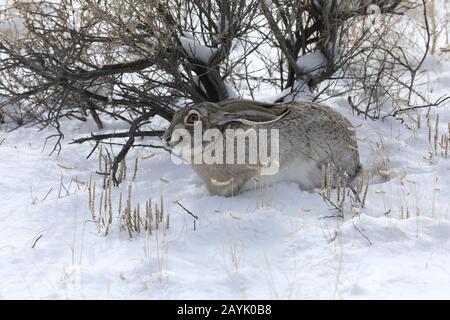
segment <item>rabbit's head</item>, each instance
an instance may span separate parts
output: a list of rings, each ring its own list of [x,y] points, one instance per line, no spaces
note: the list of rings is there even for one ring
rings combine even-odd
[[[223,102],[215,103],[207,102],[190,104],[184,108],[177,111],[174,116],[170,125],[165,132],[163,138],[170,148],[175,147],[181,140],[179,135],[173,135],[178,130],[186,130],[192,137],[196,128],[201,129],[202,135],[206,130],[217,129],[222,132],[226,129],[231,128],[236,129],[241,128],[245,129],[252,126],[270,124],[279,121],[289,113],[289,108],[282,105],[264,103],[247,100],[228,100]]]
[[[163,136],[163,139],[170,148],[174,148],[181,141],[180,136],[175,134],[177,130],[186,130],[192,137],[194,133],[194,129],[198,128],[202,130],[202,135],[205,130],[212,128],[211,123],[211,119],[217,111],[217,106],[213,103],[204,102],[206,103],[197,103],[191,104],[177,111],[173,117],[170,126],[166,130]]]

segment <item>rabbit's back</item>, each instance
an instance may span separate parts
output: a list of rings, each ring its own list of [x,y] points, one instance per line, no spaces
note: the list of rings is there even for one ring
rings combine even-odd
[[[356,175],[360,167],[359,156],[357,145],[356,137],[351,123],[339,113],[327,107],[322,106],[318,104],[306,102],[293,102],[288,105],[290,109],[290,114],[280,122],[275,123],[272,127],[279,130],[280,142],[280,160],[281,168],[292,169],[293,165],[297,167],[303,162],[308,167],[316,168],[321,172],[322,168],[329,164],[333,165],[338,172],[352,178]],[[315,185],[318,179],[317,172],[314,172],[315,178]]]

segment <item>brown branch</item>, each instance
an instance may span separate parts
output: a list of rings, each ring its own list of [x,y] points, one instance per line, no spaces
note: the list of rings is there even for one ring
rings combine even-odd
[[[259,0],[260,5],[262,12],[266,18],[268,22],[269,26],[275,37],[289,64],[298,79],[302,78],[304,75],[300,69],[297,63],[297,57],[292,56],[291,52],[288,46],[287,42],[282,33],[278,25],[268,7],[265,0]]]
[[[155,111],[149,111],[144,113],[136,119],[133,122],[129,131],[128,135],[128,139],[125,144],[120,151],[118,155],[114,157],[112,168],[112,178],[115,185],[117,186],[120,184],[116,176],[119,165],[122,160],[124,160],[128,152],[132,147],[134,143],[138,130],[142,123],[151,117],[155,115]]]
[[[129,132],[125,132],[106,134],[100,134],[96,135],[92,134],[91,136],[77,139],[73,140],[70,144],[81,144],[90,141],[100,141],[109,139],[120,138],[126,138],[130,137],[130,132],[128,131]],[[161,137],[164,133],[164,131],[157,130],[155,131],[136,131],[134,134],[135,137]]]

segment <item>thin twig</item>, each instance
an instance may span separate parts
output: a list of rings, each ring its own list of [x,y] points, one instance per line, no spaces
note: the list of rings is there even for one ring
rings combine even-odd
[[[39,237],[37,237],[35,241],[33,243],[31,248],[34,249],[37,243],[43,236],[43,234],[40,234]]]
[[[176,203],[189,214],[197,220],[200,218],[194,214],[186,208],[179,202],[177,201]]]
[[[352,224],[355,229],[356,230],[368,241],[369,245],[373,246],[371,245],[373,245],[372,241],[368,238],[368,236],[363,233],[356,225],[354,222],[354,219],[352,219]]]

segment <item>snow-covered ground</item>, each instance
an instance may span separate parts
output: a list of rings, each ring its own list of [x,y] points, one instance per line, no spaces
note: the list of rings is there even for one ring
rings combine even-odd
[[[325,103],[348,117],[357,129],[362,163],[373,175],[368,191],[366,205],[354,218],[348,207],[343,220],[331,217],[336,213],[316,193],[301,191],[296,184],[282,183],[229,198],[208,196],[201,181],[188,166],[173,164],[168,153],[160,149],[134,149],[128,157],[126,181],[112,191],[113,220],[106,235],[104,224],[98,222],[103,177],[95,172],[100,170],[98,152],[86,159],[92,148],[89,144],[81,145],[69,144],[73,138],[84,137],[96,130],[94,123],[65,122],[63,127],[65,136],[61,153],[49,156],[54,139],[43,144],[52,131],[25,127],[9,133],[11,123],[0,125],[0,299],[254,299],[337,299],[450,298],[450,157],[434,139],[434,134],[450,136],[450,102],[432,111],[427,119],[427,108],[404,116],[404,123],[390,118],[375,122],[353,115],[345,97],[328,99]],[[123,210],[130,184],[132,188],[132,206],[143,208],[149,198],[169,216],[169,229],[166,221],[150,235],[144,232],[128,234],[117,217],[121,192]],[[450,63],[431,55],[425,63],[426,72],[420,79],[428,79],[421,88],[431,100],[450,94]],[[91,216],[88,183],[97,185],[94,203],[96,219]],[[127,129],[112,122],[106,122],[104,132]],[[210,51],[190,49],[206,59]],[[177,202],[199,217],[198,221],[179,206]],[[186,46],[193,43],[187,36],[183,42]],[[311,56],[301,62],[311,65]],[[10,26],[6,21],[0,29]],[[138,157],[138,169],[133,168]]]
[[[96,153],[87,161],[91,147],[87,145],[68,145],[72,138],[83,136],[94,130],[93,124],[68,123],[61,155],[48,156],[52,145],[43,146],[49,131],[37,132],[35,128],[23,128],[7,134],[8,124],[0,129],[0,298],[50,298],[54,299],[93,298],[157,299],[162,298],[238,298],[283,299],[450,298],[450,159],[434,148],[434,141],[429,141],[429,125],[434,136],[436,119],[439,112],[439,134],[449,133],[450,107],[446,105],[432,112],[428,125],[425,116],[427,110],[422,111],[420,128],[412,119],[417,119],[417,113],[405,118],[405,125],[391,118],[379,122],[366,121],[351,114],[344,98],[326,102],[347,116],[357,128],[363,165],[371,171],[391,175],[389,180],[376,175],[369,188],[366,207],[354,219],[348,211],[344,220],[328,217],[334,214],[317,194],[302,191],[295,184],[283,183],[230,198],[208,196],[200,180],[187,165],[174,165],[165,151],[148,149],[133,151],[128,160],[127,182],[112,190],[113,222],[107,235],[91,217],[86,186],[91,177],[101,187],[102,177],[95,173],[99,166]],[[169,229],[162,227],[150,236],[142,232],[130,238],[127,231],[120,230],[116,217],[120,191],[126,195],[129,183],[133,187],[132,202],[143,207],[149,196],[159,206],[163,196],[164,210],[170,217]],[[431,68],[429,88],[436,98],[447,93],[450,86],[450,65],[430,57],[426,64]],[[177,200],[198,217],[194,229],[194,218],[177,205]],[[139,166],[133,183],[134,160],[139,156]],[[95,207],[99,207],[100,195],[97,190]]]

